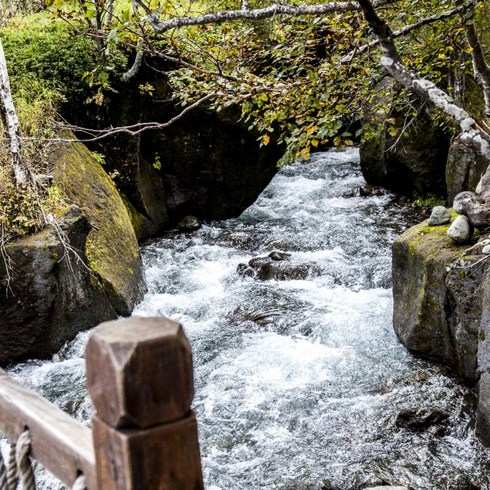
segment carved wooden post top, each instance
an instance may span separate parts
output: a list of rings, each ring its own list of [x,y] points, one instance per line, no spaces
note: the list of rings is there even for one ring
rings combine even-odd
[[[163,318],[139,318],[133,317],[121,320],[106,322],[94,329],[86,347],[87,380],[88,388],[99,418],[111,426],[117,428],[135,428],[144,429],[182,419],[190,413],[190,407],[194,394],[191,348],[180,324]]]

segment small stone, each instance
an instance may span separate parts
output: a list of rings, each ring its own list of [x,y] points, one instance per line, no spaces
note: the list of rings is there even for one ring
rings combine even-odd
[[[377,197],[384,196],[389,194],[389,191],[381,187],[370,185],[366,185],[360,186],[359,191],[359,195],[362,197]]]
[[[490,254],[490,245],[486,245],[482,248],[481,253],[484,254]]]
[[[450,222],[451,218],[451,214],[449,210],[443,206],[435,206],[432,210],[430,217],[428,222],[429,226],[437,226],[446,224]]]
[[[185,232],[191,232],[197,230],[202,226],[200,221],[199,220],[199,219],[194,216],[186,216],[179,222],[178,227],[180,231]]]
[[[273,251],[267,256],[276,261],[281,261],[286,259],[291,256],[291,254],[282,252],[274,251]]]
[[[470,224],[468,220],[465,216],[460,215],[455,219],[447,231],[447,235],[456,243],[460,244],[468,242],[471,237],[471,229]]]

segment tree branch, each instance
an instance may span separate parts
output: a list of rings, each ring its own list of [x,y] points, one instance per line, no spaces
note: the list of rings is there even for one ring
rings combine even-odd
[[[205,102],[216,96],[214,92],[199,99],[195,102],[185,108],[178,114],[166,122],[162,123],[154,122],[145,122],[124,126],[120,126],[113,128],[100,129],[102,130],[86,128],[68,124],[63,124],[63,128],[88,135],[88,138],[79,138],[75,140],[69,139],[61,139],[58,141],[65,141],[69,142],[73,141],[90,142],[97,141],[116,134],[123,133],[133,136],[137,135],[147,130],[154,129],[162,129],[168,127],[185,116],[189,112],[201,105]]]
[[[474,0],[470,0],[469,2],[463,3],[455,8],[444,12],[427,17],[415,23],[407,25],[396,31],[392,32],[392,39],[405,36],[414,31],[424,26],[429,25],[438,21],[446,19],[458,14],[466,12],[473,7],[475,3]],[[378,45],[379,41],[380,40],[376,39],[372,41],[356,48],[346,55],[339,61],[342,63],[350,62],[357,54],[361,54],[374,46]],[[477,0],[478,4],[481,0]]]
[[[461,105],[432,82],[413,73],[405,66],[395,46],[391,30],[384,20],[378,16],[370,0],[358,0],[365,18],[369,25],[377,36],[383,55],[381,59],[381,64],[394,79],[410,91],[428,100],[455,120],[462,130],[461,139],[478,152],[490,162],[490,136]],[[488,177],[485,173],[479,184],[481,194],[484,199],[490,199],[490,173],[487,168]]]
[[[156,33],[160,34],[169,30],[186,26],[213,24],[240,19],[248,19],[257,20],[275,17],[276,16],[314,16],[323,15],[335,12],[358,11],[359,7],[356,2],[346,1],[332,2],[319,5],[305,5],[295,6],[278,4],[274,4],[268,7],[259,9],[247,9],[223,11],[215,13],[191,17],[177,17],[162,21],[141,2],[141,0],[137,0],[140,5],[145,9],[148,14],[144,19],[149,22]],[[379,6],[387,4],[391,0],[374,0],[374,5]]]
[[[465,22],[464,25],[465,33],[468,44],[471,49],[471,54],[473,69],[477,82],[481,85],[483,92],[485,103],[485,112],[487,116],[490,116],[490,67],[486,62],[484,54],[474,24],[474,9],[470,20]],[[457,4],[461,2],[461,0],[457,0]]]

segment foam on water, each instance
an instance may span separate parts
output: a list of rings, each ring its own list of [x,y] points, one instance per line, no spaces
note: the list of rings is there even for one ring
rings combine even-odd
[[[194,405],[198,418],[206,486],[208,490],[269,489],[355,489],[378,484],[404,484],[416,489],[471,488],[472,482],[489,489],[487,453],[473,437],[470,391],[419,359],[415,359],[398,343],[392,330],[391,261],[390,243],[407,226],[403,210],[391,203],[390,197],[342,197],[363,183],[358,166],[358,150],[315,154],[309,164],[299,164],[282,170],[256,202],[239,218],[208,224],[192,235],[169,235],[142,248],[149,292],[133,314],[141,316],[167,316],[183,323],[194,350],[196,391]],[[25,364],[15,368],[14,374],[86,421],[91,409],[83,387],[83,363],[80,356],[87,334],[83,334],[50,362]],[[236,274],[237,265],[276,250],[288,252],[290,265],[309,265],[314,273],[302,280],[264,281]],[[396,427],[395,420],[399,410],[420,407],[448,411],[450,423],[444,432],[428,431],[414,432]]]

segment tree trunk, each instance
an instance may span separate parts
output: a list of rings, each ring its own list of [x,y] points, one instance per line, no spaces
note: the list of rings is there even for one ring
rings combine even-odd
[[[0,39],[0,117],[3,127],[4,137],[10,144],[11,162],[15,177],[16,184],[19,186],[27,186],[32,182],[32,178],[30,170],[22,160],[21,155],[21,145],[18,119],[11,93],[8,72],[2,44]]]
[[[474,23],[474,7],[470,13],[472,14],[470,19],[466,21],[464,25],[467,42],[471,49],[471,53],[473,68],[476,80],[482,88],[485,102],[485,114],[490,117],[490,67],[486,62],[480,41],[479,40]]]
[[[454,119],[461,128],[461,139],[475,149],[490,162],[490,136],[461,105],[445,92],[439,88],[432,82],[417,75],[409,70],[404,64],[394,43],[391,30],[384,20],[378,16],[370,0],[358,0],[365,18],[369,25],[377,36],[382,52],[381,64],[394,79],[410,91],[427,99]]]

